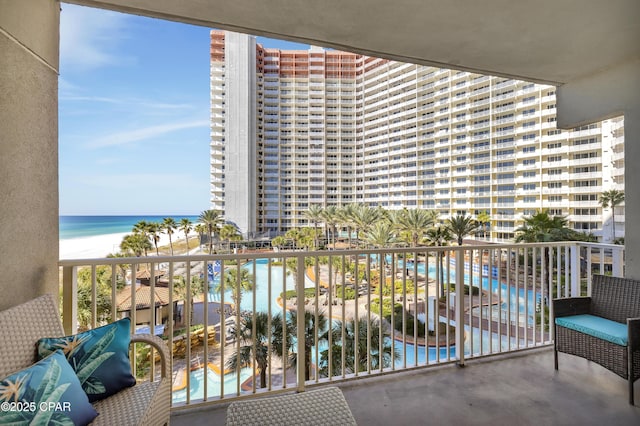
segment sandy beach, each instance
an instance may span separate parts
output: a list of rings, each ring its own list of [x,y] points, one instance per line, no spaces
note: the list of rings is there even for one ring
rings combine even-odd
[[[82,237],[60,240],[59,247],[59,253],[60,259],[81,259],[104,258],[109,254],[118,252],[120,243],[125,235],[130,234],[130,232],[124,233],[117,233],[86,237]],[[169,238],[167,234],[162,234],[158,245],[159,247],[169,245]],[[173,234],[172,239],[174,242],[184,240],[184,235]],[[155,254],[155,251],[151,250],[150,255]]]

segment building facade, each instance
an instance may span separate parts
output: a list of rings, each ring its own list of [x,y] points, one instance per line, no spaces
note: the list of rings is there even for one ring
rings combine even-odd
[[[542,208],[566,217],[574,229],[593,233],[605,241],[613,241],[611,209],[602,209],[599,200],[603,190],[624,189],[624,131],[622,117],[567,131],[556,129],[555,87],[521,81],[404,63],[314,47],[307,50],[281,50],[261,47],[252,36],[213,30],[211,34],[211,208],[219,209],[248,235],[276,235],[290,228],[309,225],[303,214],[312,205],[341,205],[358,202],[389,209],[418,208],[438,210],[443,218],[461,213],[475,215],[486,211],[491,219],[489,239],[510,240],[525,217]],[[624,236],[623,207],[616,208],[616,237]]]

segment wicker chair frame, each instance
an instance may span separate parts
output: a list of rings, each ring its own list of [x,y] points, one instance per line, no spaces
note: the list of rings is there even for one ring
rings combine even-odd
[[[96,425],[148,425],[153,426],[169,424],[170,418],[171,390],[169,360],[167,356],[167,347],[162,339],[151,335],[133,335],[130,343],[146,343],[155,348],[160,356],[161,368],[161,380],[138,383],[134,386],[123,390],[114,395],[93,404],[99,415],[91,424]],[[0,312],[0,377],[4,377],[32,365],[36,360],[36,341],[43,337],[58,337],[65,336],[54,295],[48,294]]]
[[[553,309],[555,318],[564,316],[588,314],[597,316],[628,325],[628,345],[625,347],[573,330],[555,324],[554,357],[555,370],[558,370],[558,352],[575,355],[597,363],[628,381],[629,403],[634,405],[634,383],[640,376],[640,281],[630,279],[598,275],[594,275],[592,283],[592,297],[578,297],[557,299],[553,299]]]

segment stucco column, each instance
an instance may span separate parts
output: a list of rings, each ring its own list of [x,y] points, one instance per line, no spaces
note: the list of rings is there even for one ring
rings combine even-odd
[[[636,185],[640,185],[640,99],[638,99],[636,105],[626,110],[624,116],[624,124],[625,140],[624,144],[625,156],[625,276],[640,280],[640,188]]]
[[[0,256],[0,309],[15,305],[44,293],[58,294],[58,171],[58,75],[59,53],[59,2],[52,0],[0,0]]]
[[[640,182],[640,96],[640,58],[634,58],[623,64],[559,87],[557,91],[557,122],[558,128],[568,129],[615,116],[624,115],[625,196],[625,276],[640,280],[640,227],[637,223],[640,219],[640,191],[637,186]]]

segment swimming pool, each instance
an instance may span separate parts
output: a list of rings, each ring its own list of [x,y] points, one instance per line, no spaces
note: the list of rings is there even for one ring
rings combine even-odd
[[[269,274],[268,259],[260,259],[255,262],[255,302],[255,312],[269,312],[269,301],[272,315],[278,312],[282,313],[282,309],[277,303],[277,299],[283,291],[283,280],[285,290],[295,289],[295,282],[292,275],[284,277],[284,268],[279,265],[271,265],[271,290],[268,281]],[[191,372],[190,381],[190,399],[202,399],[204,395],[204,369],[200,368]],[[220,396],[220,375],[208,368],[208,397]],[[224,385],[225,393],[235,393],[237,389],[237,373],[231,373],[224,376]],[[254,312],[253,300],[253,292],[242,294],[240,305],[241,310]],[[186,389],[173,391],[173,402],[186,402]],[[220,293],[214,291],[215,285],[210,287],[208,294],[209,301],[221,301]],[[241,370],[240,383],[242,383],[251,377],[252,371],[249,367]],[[225,302],[232,302],[231,291],[226,289],[224,297]],[[249,262],[241,267],[253,273],[253,262]],[[305,287],[313,287],[316,285],[308,278],[305,283]]]
[[[497,293],[499,290],[502,302],[503,318],[506,318],[506,312],[509,305],[512,316],[520,315],[522,322],[526,311],[528,315],[527,322],[531,325],[534,321],[536,301],[540,299],[540,294],[536,294],[531,290],[527,290],[510,286],[495,279],[491,279],[474,274],[473,279],[473,285]],[[271,265],[271,288],[269,292],[268,281],[269,272],[268,259],[260,259],[255,262],[256,286],[256,302],[255,311],[264,312],[269,311],[269,301],[271,301],[271,313],[282,312],[282,308],[277,303],[277,299],[283,290],[283,280],[284,268],[279,265]],[[501,339],[496,334],[490,339],[485,330],[482,337],[482,348],[484,352],[490,346],[489,340],[493,341],[490,345],[497,351],[499,346],[504,346],[506,338]],[[429,348],[425,353],[425,347],[418,345],[418,363],[424,363],[427,351],[429,362],[437,359],[436,348]],[[473,340],[473,348],[469,347],[470,343],[466,342],[465,353],[478,352],[480,347],[480,341],[479,330],[474,329],[474,337],[466,340]],[[429,264],[427,269],[424,262],[418,262],[417,267],[418,273],[423,274],[427,271],[430,278],[435,279],[436,275],[436,264]],[[243,294],[241,302],[241,309],[252,312],[254,308],[252,293]],[[287,275],[284,280],[286,290],[295,289],[295,283],[292,275]],[[414,358],[415,352],[413,345],[407,344],[407,365],[414,365],[414,360],[409,360],[409,353]],[[209,299],[219,301],[221,296],[211,288],[209,292]],[[253,273],[253,261],[241,266]],[[307,278],[304,287],[314,287],[314,282]],[[446,348],[441,348],[440,360],[446,358]],[[449,274],[450,280],[455,280],[455,271],[452,267]],[[231,301],[231,292],[227,290],[225,294],[225,301]],[[398,267],[403,268],[404,260],[398,259]],[[409,260],[406,266],[414,268],[413,261]],[[465,273],[465,283],[469,283],[469,276]],[[387,256],[386,262],[391,262],[391,257]],[[452,350],[455,355],[455,349]]]
[[[282,308],[277,304],[277,299],[284,290],[295,290],[295,283],[292,273],[283,278],[284,273],[284,268],[280,265],[271,265],[271,288],[269,288],[269,272],[268,259],[259,259],[255,261],[255,312],[269,312],[269,302],[271,302],[270,308],[272,313],[282,312]],[[240,310],[254,312],[253,297],[253,292],[249,292],[241,294]],[[215,285],[210,286],[208,296],[210,301],[214,301],[218,302],[222,299],[219,292],[214,291]],[[254,261],[243,264],[242,268],[254,274]],[[226,289],[224,293],[224,298],[225,302],[232,302],[231,290]],[[305,287],[315,287],[314,282],[307,278],[305,282]]]
[[[271,265],[271,290],[268,284],[269,270],[267,258],[255,261],[256,288],[255,307],[252,293],[243,294],[240,310],[262,312],[268,312],[270,307],[272,314],[283,311],[277,303],[277,299],[284,289],[289,290],[295,289],[295,283],[292,275],[284,276],[284,268],[279,265]],[[401,368],[405,365],[409,367],[449,359],[454,361],[456,354],[455,346],[449,346],[449,355],[447,359],[447,347],[443,346],[439,348],[417,345],[417,361],[416,357],[416,348],[413,344],[395,340],[394,344],[396,351],[402,355],[395,359],[395,368]],[[487,330],[465,327],[467,334],[464,350],[465,354],[479,353],[482,345],[482,352],[506,350],[518,344],[513,337],[509,340],[494,333],[490,335]],[[525,291],[522,287],[516,292],[514,287],[509,288],[506,284],[500,284],[498,280],[474,275],[474,285],[481,285],[483,289],[488,290],[490,285],[493,292],[497,292],[499,287],[503,301],[508,297],[513,311],[523,315],[525,308]],[[191,399],[203,398],[203,369],[191,371]],[[220,376],[209,370],[208,384],[209,384],[208,396],[218,396],[220,391]],[[225,393],[235,393],[237,389],[237,375],[233,373],[225,376]],[[529,289],[526,298],[531,322],[535,311],[534,293]],[[186,401],[186,389],[173,392],[174,402]],[[209,292],[209,301],[220,301],[220,294],[214,291],[212,286]],[[251,369],[246,368],[241,374],[241,383],[251,376]],[[436,273],[435,265],[428,265],[428,276],[435,279]],[[418,273],[424,274],[426,269],[423,261],[417,264]],[[241,266],[254,273],[254,261]],[[314,287],[316,283],[307,278],[304,287]],[[231,301],[231,293],[228,289],[225,293],[225,301]],[[455,272],[452,268],[449,276],[451,280],[455,280]],[[465,273],[465,282],[469,283],[469,277]],[[413,264],[409,261],[406,266],[413,268]],[[398,264],[401,269],[403,264],[401,259]],[[315,359],[315,349],[312,355]]]
[[[221,382],[224,381],[224,394],[235,394],[237,390],[237,372],[225,374],[222,381],[220,375],[215,372],[209,367],[207,370],[207,397],[219,397],[221,389]],[[199,368],[190,372],[190,400],[204,399],[204,368]],[[184,389],[172,391],[172,399],[173,403],[177,403],[186,402],[186,394],[187,390],[186,387]],[[240,371],[240,383],[242,383],[252,376],[252,368],[245,368]]]
[[[518,288],[502,283],[496,278],[489,279],[486,275],[481,276],[475,267],[473,277],[473,286],[480,287],[485,290],[500,294],[500,300],[508,301],[501,304],[502,316],[505,319],[508,311],[510,311],[512,322],[518,322],[524,325],[524,316],[527,315],[527,322],[529,326],[534,324],[535,309],[542,296],[532,290],[527,290],[522,286]],[[418,274],[425,275],[425,269],[429,278],[436,279],[436,263],[430,264],[427,269],[424,262],[418,262],[417,267]],[[445,280],[449,280],[455,282],[456,275],[453,263],[447,271],[445,264]],[[399,271],[403,270],[405,263],[403,259],[397,259],[396,263]],[[412,271],[415,266],[413,259],[406,262],[406,267]],[[465,273],[464,278],[464,283],[469,285],[470,281],[469,274]],[[388,264],[392,262],[391,256],[387,255],[385,260]],[[488,267],[483,266],[484,275],[488,272]],[[465,271],[468,271],[468,264],[465,263]],[[497,320],[497,309],[493,314]],[[484,317],[488,315],[483,312]]]

